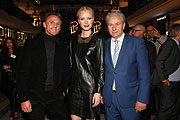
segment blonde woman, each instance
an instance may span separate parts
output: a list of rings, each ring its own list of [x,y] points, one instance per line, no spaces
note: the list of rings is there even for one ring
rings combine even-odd
[[[92,29],[94,20],[94,12],[90,7],[84,6],[78,10],[77,15],[78,21],[82,30],[81,33],[76,35],[72,37],[70,47],[71,58],[72,68],[72,79],[70,82],[68,97],[68,103],[71,116],[71,120],[80,120],[84,119],[91,120],[95,120],[96,114],[98,114],[100,110],[99,103],[100,105],[101,95],[101,90],[103,86],[104,82],[104,68],[103,63],[104,65],[103,56],[103,43],[104,39],[101,35],[97,33],[93,33]]]

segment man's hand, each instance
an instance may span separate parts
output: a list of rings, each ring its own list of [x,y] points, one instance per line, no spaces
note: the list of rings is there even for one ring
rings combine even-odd
[[[21,103],[21,107],[22,111],[27,112],[25,113],[32,112],[32,108],[30,100],[26,101]]]
[[[136,101],[136,108],[135,106],[136,112],[140,112],[144,110],[144,108],[145,110],[147,105],[143,103]]]
[[[64,93],[62,93],[65,98],[66,94],[63,92]]]
[[[91,107],[96,107],[98,104],[99,106],[99,104],[101,100],[101,94],[99,93],[95,93],[93,97],[92,102],[93,106]]]
[[[161,81],[165,84],[164,85],[170,86],[170,83],[168,79],[164,80]]]
[[[158,38],[160,37],[160,34],[158,30],[154,27],[154,36]]]

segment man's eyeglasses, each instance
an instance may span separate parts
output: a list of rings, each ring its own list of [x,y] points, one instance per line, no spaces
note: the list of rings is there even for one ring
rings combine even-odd
[[[141,31],[143,30],[133,30],[133,32]]]

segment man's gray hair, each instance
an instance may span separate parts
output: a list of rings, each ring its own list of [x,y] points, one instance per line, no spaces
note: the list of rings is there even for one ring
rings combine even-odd
[[[113,16],[120,16],[123,23],[125,22],[125,16],[122,12],[118,11],[114,12],[109,12],[106,17],[106,19],[105,17],[106,23],[107,23],[110,17]]]
[[[177,36],[177,32],[180,32],[180,24],[175,24],[171,26],[168,31],[168,36],[171,37],[176,37]]]

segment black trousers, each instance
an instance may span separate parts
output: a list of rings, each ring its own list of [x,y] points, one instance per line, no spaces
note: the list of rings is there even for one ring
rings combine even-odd
[[[170,82],[170,86],[164,85],[162,82],[160,85],[161,96],[160,105],[159,116],[159,120],[178,120],[179,114],[179,112],[180,106],[178,105],[180,101],[179,97],[180,97],[179,95],[180,91],[180,82]]]
[[[14,117],[14,113],[18,111],[17,95],[17,90],[15,85],[12,85],[8,86],[4,86],[5,95],[6,95],[10,102],[10,117]]]
[[[156,115],[158,112],[159,105],[160,101],[160,93],[159,86],[155,86],[151,85],[150,90],[150,99],[149,104],[148,104],[146,109],[145,110],[140,113],[142,113],[141,116],[141,120],[150,120],[150,116],[152,115]]]
[[[44,115],[45,109],[47,110],[50,120],[67,120],[67,113],[64,101],[64,96],[60,96],[59,98],[51,101],[45,102],[41,103],[43,102],[31,101],[32,107],[32,111],[33,112],[29,113],[30,120],[44,120]]]

